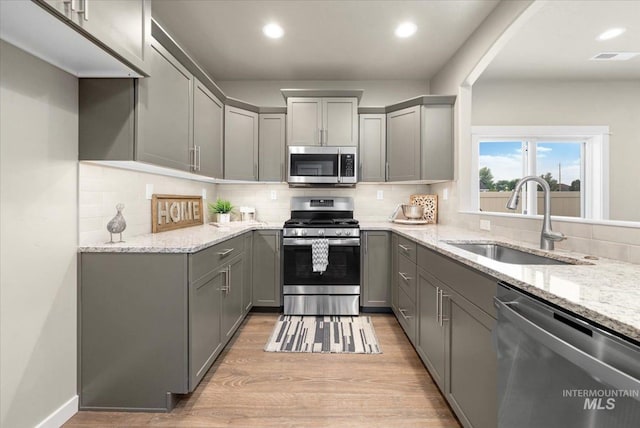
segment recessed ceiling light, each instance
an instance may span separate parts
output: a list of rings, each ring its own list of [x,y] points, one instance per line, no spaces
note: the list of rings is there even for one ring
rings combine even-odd
[[[624,28],[611,28],[600,34],[597,38],[597,40],[602,41],[612,39],[619,36],[625,32],[627,30]]]
[[[398,25],[398,26],[395,31],[395,35],[400,38],[406,38],[412,36],[417,31],[417,27],[414,23],[410,22],[405,22]]]
[[[263,27],[263,32],[267,37],[275,39],[280,38],[284,35],[284,31],[282,27],[279,25],[275,23],[271,23],[266,25]]]

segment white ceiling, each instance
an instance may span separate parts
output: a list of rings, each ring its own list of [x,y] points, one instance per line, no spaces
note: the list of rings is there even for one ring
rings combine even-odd
[[[588,59],[602,52],[640,52],[640,0],[608,1],[565,1],[555,0],[547,3],[531,18],[498,55],[483,74],[480,80],[511,79],[558,79],[563,80],[640,79],[640,55],[628,61],[592,61]],[[596,37],[606,30],[614,27],[624,27],[628,30],[617,38],[606,41],[597,41]]]
[[[366,1],[335,0],[257,1],[153,0],[152,14],[213,78],[219,80],[331,80],[430,79],[447,61],[499,2],[492,0]],[[418,25],[418,32],[409,39],[398,39],[393,35],[397,23],[410,19]],[[276,40],[268,39],[262,35],[262,26],[271,21],[277,21],[286,31],[284,37]]]

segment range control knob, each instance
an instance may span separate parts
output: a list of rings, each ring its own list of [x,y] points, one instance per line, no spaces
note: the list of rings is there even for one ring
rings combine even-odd
[[[305,236],[307,235],[307,231],[303,229],[304,230],[300,230],[299,232],[301,236]]]
[[[343,231],[339,230],[337,230],[336,233],[337,236],[341,236],[343,233]]]

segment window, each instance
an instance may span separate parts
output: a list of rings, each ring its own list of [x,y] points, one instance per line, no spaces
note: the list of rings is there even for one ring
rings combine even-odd
[[[512,213],[506,207],[506,203],[517,182],[523,177],[533,175],[543,178],[551,187],[551,214],[558,216],[604,219],[608,217],[608,167],[606,161],[608,157],[608,130],[603,127],[473,127],[473,177],[479,177],[472,185],[474,204],[478,211]],[[516,213],[527,215],[543,214],[543,193],[536,183],[530,182],[524,187]]]

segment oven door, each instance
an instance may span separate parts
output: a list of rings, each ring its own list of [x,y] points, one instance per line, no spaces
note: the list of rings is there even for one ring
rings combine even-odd
[[[293,183],[316,183],[325,184],[338,183],[340,170],[339,159],[339,149],[332,147],[289,146],[288,178],[288,182]]]
[[[311,242],[313,238],[283,238],[284,259],[283,280],[284,294],[359,294],[360,282],[360,238],[329,239],[329,246],[328,265],[324,272],[313,272]]]

